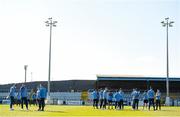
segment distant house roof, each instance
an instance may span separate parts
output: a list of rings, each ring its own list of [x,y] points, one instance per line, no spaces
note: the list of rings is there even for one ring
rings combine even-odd
[[[97,81],[104,80],[118,80],[133,81],[166,81],[166,77],[149,77],[135,76],[123,76],[111,75],[113,76],[109,75],[97,75]],[[169,81],[180,81],[180,78],[176,78],[174,77],[172,78],[173,77],[169,78]]]

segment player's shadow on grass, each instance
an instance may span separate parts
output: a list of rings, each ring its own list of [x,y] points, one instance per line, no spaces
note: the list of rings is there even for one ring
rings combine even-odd
[[[164,111],[169,112],[167,111],[172,112],[177,112],[179,110],[170,110],[166,109],[168,110],[164,109],[162,110],[155,110],[158,111]]]
[[[48,110],[43,111],[45,112],[49,112],[62,113],[66,113],[68,112],[62,111],[58,111]]]

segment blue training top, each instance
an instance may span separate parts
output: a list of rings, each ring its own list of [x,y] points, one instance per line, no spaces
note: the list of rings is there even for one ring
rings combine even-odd
[[[47,94],[46,88],[42,87],[40,89],[40,98],[46,98]]]
[[[120,100],[123,100],[124,98],[124,92],[122,91],[119,92],[120,96]]]
[[[99,93],[99,99],[103,99],[103,91],[102,89]]]
[[[27,88],[24,86],[23,85],[20,89],[21,98],[26,97],[26,99],[28,95],[27,91]]]
[[[113,97],[113,93],[111,92],[109,92],[107,96],[107,99],[110,101],[112,101]]]
[[[36,95],[37,94],[33,93],[32,98],[33,100],[36,99]]]
[[[20,100],[21,98],[21,96],[19,92],[17,95],[17,99]]]
[[[143,100],[148,100],[148,97],[147,92],[144,92],[143,95]]]
[[[40,99],[40,89],[38,89],[36,93],[36,99]]]
[[[161,98],[161,94],[162,93],[158,92],[156,94],[156,100],[160,100]]]
[[[92,99],[98,99],[98,93],[95,91],[93,91],[92,94]]]
[[[149,99],[153,99],[155,95],[155,93],[151,88],[147,93]]]
[[[135,99],[139,99],[139,94],[141,93],[137,91],[134,91],[131,93],[133,101]]]
[[[107,99],[107,91],[105,89],[103,92],[103,99]]]
[[[120,92],[116,92],[114,95],[115,100],[116,102],[120,101],[121,97],[122,96],[118,93]]]
[[[9,97],[10,96],[16,97],[15,96],[15,87],[13,85],[10,89]]]

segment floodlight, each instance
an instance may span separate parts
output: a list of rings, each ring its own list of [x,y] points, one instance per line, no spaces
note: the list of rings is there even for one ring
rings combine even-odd
[[[173,21],[172,20],[169,24],[169,27],[173,27],[173,25],[171,25],[175,22]]]
[[[173,24],[175,22],[173,21],[172,21],[168,24]]]
[[[57,21],[53,21],[53,23],[57,23]]]
[[[167,25],[165,24],[161,25],[164,27]]]
[[[50,43],[49,52],[49,66],[48,79],[48,94],[47,98],[49,101],[50,97],[50,84],[51,70],[51,43]],[[55,23],[57,23],[57,21],[52,21],[52,17],[48,18],[48,21],[44,22],[46,23],[46,26],[50,26],[50,42],[51,42],[51,35],[52,27],[56,27]]]
[[[165,20],[169,20],[169,17],[168,17],[166,18],[165,19]]]
[[[166,63],[167,67],[166,69],[167,69],[166,75],[167,73],[166,82],[166,102],[165,102],[168,106],[169,104],[169,53],[168,55],[169,48],[167,47],[169,47],[168,44],[168,30],[169,28],[167,27],[173,27],[173,25],[171,25],[175,22],[173,21],[169,21],[169,17],[168,17],[164,19],[166,20],[161,22],[163,27],[165,27],[166,25],[167,29],[166,32],[167,30],[166,34],[167,32],[166,36],[167,34],[167,39],[166,37],[167,41],[166,45],[168,45],[166,46],[167,52],[167,65]]]
[[[45,21],[45,23],[49,23],[49,21]]]
[[[169,24],[169,27],[173,27],[173,25],[171,24]]]
[[[50,20],[52,20],[52,17],[49,17],[51,18],[47,18]]]
[[[164,24],[164,21],[160,22],[163,24]]]

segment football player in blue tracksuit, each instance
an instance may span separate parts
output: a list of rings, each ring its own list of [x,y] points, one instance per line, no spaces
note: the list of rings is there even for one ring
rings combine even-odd
[[[100,107],[101,110],[103,106],[103,91],[104,90],[100,89],[99,94]]]
[[[133,92],[131,94],[133,102],[132,106],[133,110],[138,110],[139,98],[140,92],[135,89],[133,89]]]
[[[158,106],[160,111],[161,109],[161,102],[160,104],[161,100],[161,95],[160,90],[157,89],[156,96],[156,110],[158,110]]]
[[[17,97],[17,107],[19,105],[20,107],[21,103],[21,97],[20,92],[18,92]]]
[[[120,109],[124,109],[124,103],[123,105],[124,99],[124,93],[120,87],[120,89],[118,93],[120,94],[120,96],[119,107]]]
[[[143,94],[143,111],[145,106],[147,110],[148,101],[148,97],[146,89]]]
[[[40,87],[40,102],[38,111],[44,111],[45,103],[45,99],[47,95],[46,87],[45,89],[41,84]]]
[[[115,109],[121,108],[120,107],[120,95],[118,91],[116,91],[114,95],[115,103]]]
[[[27,111],[28,109],[28,102],[27,98],[28,94],[26,86],[23,84],[22,85],[20,88],[21,100],[21,107],[23,110],[23,104],[27,105],[26,106]]]
[[[28,105],[32,106],[31,105],[30,96],[30,94],[27,95],[27,99]]]
[[[97,90],[94,90],[92,93],[93,105],[93,107],[98,109],[98,96],[99,98]]]
[[[10,89],[9,98],[10,96],[10,110],[15,110],[13,108],[15,95],[15,88],[16,90],[15,83]]]
[[[110,90],[107,94],[108,105],[108,109],[110,109],[110,106],[112,110],[113,108],[113,103],[112,105],[113,97],[113,92],[111,91]]]
[[[36,93],[36,100],[39,107],[40,104],[40,88],[38,86]]]
[[[103,109],[106,109],[107,101],[107,88],[105,88],[105,90],[103,92]]]
[[[33,105],[37,105],[36,98],[36,94],[37,93],[33,92],[32,97],[32,101]]]
[[[148,89],[147,96],[148,94],[149,107],[148,109],[150,110],[150,106],[153,105],[154,111],[155,109],[154,101],[155,93],[154,91],[151,87],[149,91]]]

